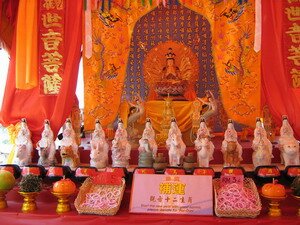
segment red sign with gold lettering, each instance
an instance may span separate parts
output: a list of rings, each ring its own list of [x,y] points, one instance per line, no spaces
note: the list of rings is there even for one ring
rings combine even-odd
[[[46,95],[56,95],[59,93],[63,77],[64,67],[64,57],[63,59],[64,51],[64,0],[41,0],[39,7],[39,66],[40,88],[40,93]]]
[[[193,175],[211,175],[213,178],[215,175],[214,170],[211,168],[198,168],[194,169]]]
[[[185,170],[182,168],[166,168],[164,172],[164,174],[169,175],[185,175]]]
[[[119,175],[121,174],[117,174],[112,172],[99,172],[94,176],[92,177],[93,181],[94,184],[111,185],[121,185],[122,183],[122,176]]]
[[[143,174],[155,174],[155,169],[153,168],[136,168],[134,171],[134,173]]]
[[[283,0],[284,7],[283,16],[283,30],[284,50],[284,54],[285,66],[287,74],[291,77],[291,83],[293,88],[300,88],[300,4],[300,0]]]
[[[22,173],[22,177],[23,176],[31,174],[38,176],[42,175],[41,174],[40,168],[38,167],[23,167],[22,171],[21,175]]]
[[[59,176],[63,177],[64,176],[64,172],[62,167],[50,167],[47,172],[47,176],[51,177],[55,176]]]
[[[298,166],[292,166],[288,168],[287,173],[288,176],[293,177],[300,176],[300,167]]]
[[[265,166],[267,167],[260,167],[257,172],[257,175],[260,177],[276,177],[280,176],[280,172],[278,168],[276,167],[269,167]]]

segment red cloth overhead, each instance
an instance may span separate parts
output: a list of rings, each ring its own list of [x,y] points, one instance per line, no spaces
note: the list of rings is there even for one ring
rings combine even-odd
[[[81,0],[65,0],[65,12],[64,43],[65,49],[64,60],[65,64],[63,78],[60,93],[56,96],[42,96],[38,87],[28,90],[17,90],[15,80],[15,59],[16,51],[15,40],[13,43],[11,54],[11,58],[4,97],[0,117],[0,122],[5,125],[16,124],[23,117],[27,118],[29,128],[32,132],[32,138],[35,143],[40,137],[41,132],[43,128],[43,123],[44,119],[50,119],[52,129],[56,134],[70,113],[75,100],[75,93],[78,74],[78,70],[81,53],[82,23],[82,9],[83,5]]]
[[[264,96],[264,101],[261,102],[268,105],[277,125],[281,125],[281,119],[282,115],[288,115],[289,121],[298,139],[300,138],[300,89],[293,89],[291,86],[291,75],[286,73],[284,61],[283,48],[283,22],[282,15],[284,11],[283,2],[285,1],[267,0],[262,0],[262,50],[261,54],[262,60],[262,92]]]
[[[16,14],[17,16],[19,0],[3,0],[1,1],[0,2],[0,44],[1,42],[3,48],[9,53],[10,53],[15,24]]]

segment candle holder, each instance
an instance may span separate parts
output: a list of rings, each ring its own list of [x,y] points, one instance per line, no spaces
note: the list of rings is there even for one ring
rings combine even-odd
[[[24,200],[22,206],[22,212],[27,213],[33,211],[37,209],[36,200],[36,198],[39,193],[40,192],[23,192],[19,191],[19,194],[23,196],[24,198]]]
[[[51,192],[56,198],[57,196],[58,202],[56,209],[57,214],[58,213],[63,213],[68,212],[72,209],[71,208],[69,201],[70,194],[71,195],[73,194],[71,193],[63,193],[55,192]]]
[[[7,207],[6,194],[10,191],[8,190],[0,190],[0,209],[8,208]]]
[[[295,198],[298,202],[298,210],[297,214],[300,218],[300,196],[292,195],[294,199]]]
[[[280,202],[286,198],[286,196],[280,197],[272,197],[263,195],[261,196],[268,200],[269,205],[268,210],[268,215],[272,217],[277,217],[281,216],[281,213]]]

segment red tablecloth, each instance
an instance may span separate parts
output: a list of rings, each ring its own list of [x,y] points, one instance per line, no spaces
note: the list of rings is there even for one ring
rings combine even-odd
[[[61,215],[56,214],[56,198],[51,195],[50,191],[45,190],[41,192],[37,199],[38,210],[33,213],[21,213],[22,198],[17,192],[17,190],[13,190],[7,194],[8,208],[0,211],[0,220],[2,225],[18,224],[27,225],[42,225],[47,224],[51,225],[62,224],[82,225],[101,224],[113,224],[124,225],[141,224],[145,225],[149,224],[162,225],[188,225],[215,224],[230,225],[237,224],[250,225],[261,224],[266,225],[270,224],[287,225],[296,225],[300,224],[300,217],[296,216],[298,204],[288,193],[287,199],[282,202],[282,216],[278,218],[270,218],[267,214],[267,202],[262,198],[263,207],[261,213],[257,218],[253,219],[244,218],[240,219],[230,218],[219,218],[215,216],[164,215],[154,214],[129,214],[130,189],[127,187],[119,212],[114,216],[82,215],[78,214],[73,205],[72,206],[72,211]],[[75,197],[74,196],[70,199],[73,203]]]

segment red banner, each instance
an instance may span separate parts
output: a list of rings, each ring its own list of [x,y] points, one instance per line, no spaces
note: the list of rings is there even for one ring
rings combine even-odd
[[[41,0],[39,8],[40,13],[39,16],[39,66],[40,88],[40,93],[46,95],[56,95],[59,93],[63,77],[62,76],[64,72],[64,57],[63,59],[64,51],[64,9],[65,7],[64,0]]]
[[[284,51],[284,56],[286,72],[290,75],[291,79],[291,83],[293,88],[300,88],[300,6],[299,4],[300,0],[284,0],[283,7],[284,5],[283,18],[283,29]]]

